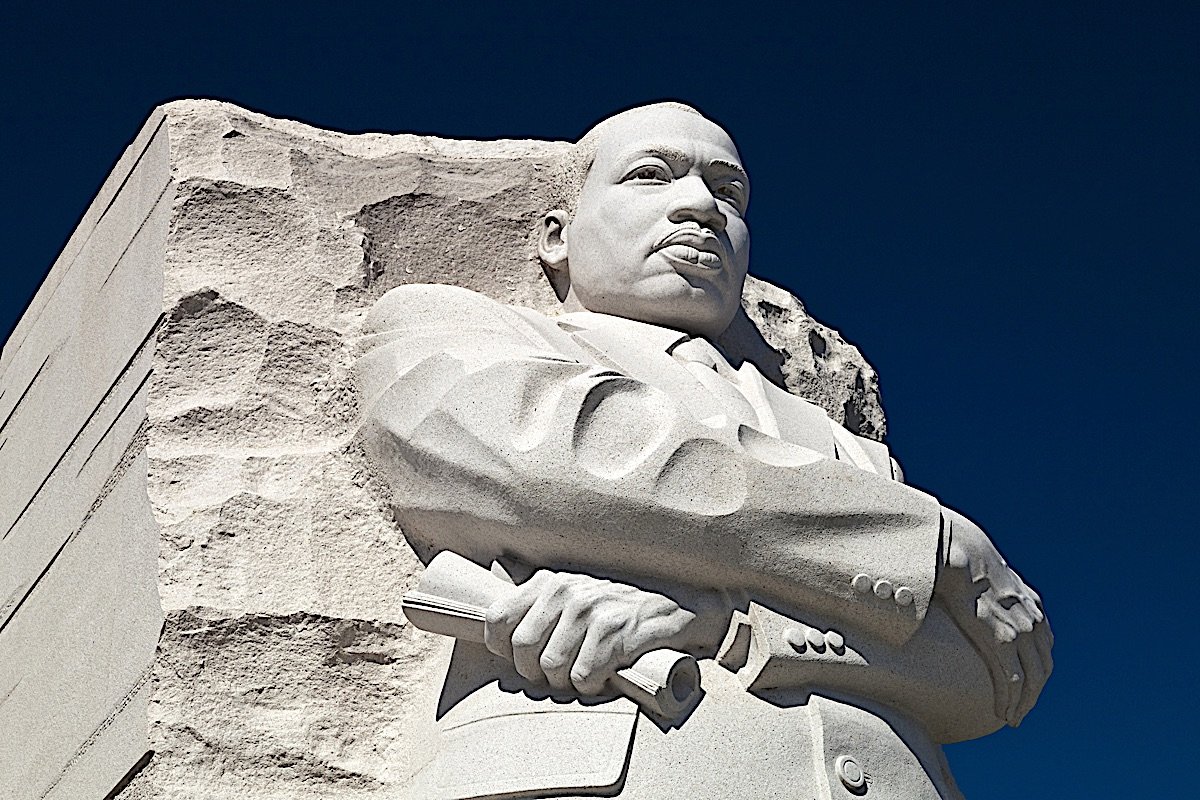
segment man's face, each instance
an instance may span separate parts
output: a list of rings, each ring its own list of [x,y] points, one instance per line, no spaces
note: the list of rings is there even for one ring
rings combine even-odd
[[[617,119],[602,134],[593,163],[581,191],[575,215],[565,232],[571,290],[585,309],[662,325],[713,339],[726,328],[738,309],[749,260],[749,233],[744,218],[750,186],[734,143],[720,127],[696,114],[670,107],[630,112]]]

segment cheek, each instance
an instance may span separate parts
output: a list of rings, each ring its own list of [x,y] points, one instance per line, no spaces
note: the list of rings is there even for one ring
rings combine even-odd
[[[744,261],[748,259],[749,249],[749,231],[745,222],[740,219],[731,219],[727,225],[726,232],[729,237],[731,247],[736,256],[739,261]]]
[[[591,251],[606,260],[608,268],[626,269],[637,268],[650,253],[654,227],[652,216],[647,213],[645,201],[638,198],[622,198],[622,202],[614,202],[606,205],[601,213],[593,216],[587,234]]]

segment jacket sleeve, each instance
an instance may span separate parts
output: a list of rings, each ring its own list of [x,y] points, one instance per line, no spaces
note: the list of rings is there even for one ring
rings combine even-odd
[[[394,508],[405,532],[484,563],[504,555],[540,566],[745,591],[774,600],[783,608],[804,609],[899,645],[911,637],[928,610],[939,556],[941,509],[936,500],[902,484],[742,426],[715,427],[697,420],[663,391],[588,361],[514,311],[474,293],[447,286],[409,286],[391,291],[380,300],[367,319],[364,351],[356,366],[364,412],[363,442],[390,486]],[[882,579],[893,591],[880,597],[873,588]],[[899,587],[909,590],[902,605],[893,595]]]

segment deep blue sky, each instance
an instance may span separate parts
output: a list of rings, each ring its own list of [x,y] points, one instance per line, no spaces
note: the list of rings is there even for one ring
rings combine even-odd
[[[7,155],[0,204],[0,337],[7,333],[119,153],[155,103],[182,96],[219,97],[278,116],[345,130],[419,131],[466,138],[575,138],[596,119],[625,106],[663,98],[682,98],[727,125],[754,175],[752,272],[797,291],[816,315],[859,344],[881,374],[893,445],[912,480],[981,521],[1045,601],[1057,637],[1056,670],[1039,705],[1021,728],[950,749],[951,762],[969,799],[1182,796],[1194,787],[1195,626],[1197,430],[1197,271],[1200,261],[1200,5],[1193,3],[926,3],[905,14],[889,3],[851,13],[815,3],[762,8],[750,3],[596,3],[603,11],[581,13],[564,3],[327,3],[307,12],[303,3],[160,3],[137,13],[98,3],[91,11],[9,0],[0,7],[0,151]]]

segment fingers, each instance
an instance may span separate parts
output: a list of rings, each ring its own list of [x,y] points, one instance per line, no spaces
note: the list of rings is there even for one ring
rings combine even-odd
[[[510,595],[492,604],[485,612],[484,643],[489,650],[509,661],[513,660],[512,635],[538,598],[541,589],[547,578],[543,573],[537,573]]]
[[[1017,637],[1017,628],[1009,621],[1009,612],[997,603],[993,593],[989,590],[980,596],[976,603],[976,615],[979,620],[988,626],[991,630],[996,642],[1000,645],[1006,645],[1012,643]]]
[[[1021,705],[1018,710],[1017,723],[1032,709],[1053,669],[1053,659],[1051,653],[1053,637],[1047,624],[1044,620],[1036,625],[1031,633],[1022,638],[1020,656],[1026,671],[1026,678]]]
[[[993,657],[991,665],[996,692],[996,714],[1010,725],[1016,726],[1033,707],[1053,667],[1051,652],[1053,636],[1033,593],[1019,595],[1008,591],[999,595],[990,588],[979,597],[976,608],[976,617],[991,629],[993,640],[990,647]]]
[[[588,608],[577,600],[570,600],[566,605],[539,659],[539,665],[547,680],[554,689],[561,691],[570,691],[572,687],[572,671],[585,638],[589,624],[586,618]]]
[[[1018,635],[1016,628],[1007,621],[1008,613],[987,593],[979,599],[977,606],[977,617],[991,628],[994,638],[991,650],[995,660],[992,666],[997,716],[1012,725],[1016,714],[1025,680],[1025,671],[1022,666],[1016,642]]]
[[[1007,593],[1021,602],[1024,611],[1034,623],[1044,621],[1045,617],[1042,604],[1042,600],[1036,591],[1031,588],[1014,570],[1008,567],[1008,573],[1013,584]]]
[[[994,690],[994,712],[996,717],[1007,722],[1012,718],[1019,700],[1021,686],[1023,682],[1023,675],[1016,647],[1013,643],[996,641],[985,652],[992,657],[985,659],[992,679]]]
[[[541,656],[563,612],[563,604],[556,602],[557,596],[553,593],[541,593],[513,632],[511,640],[512,648],[512,660],[518,674],[535,685],[547,683],[547,677],[541,667]]]
[[[1053,660],[1051,651],[1053,644],[1053,635],[1048,623],[1044,621],[1037,626],[1034,632],[1033,637],[1034,644],[1043,663],[1046,675],[1049,676],[1053,668]]]
[[[601,694],[605,682],[625,660],[622,650],[627,643],[617,636],[630,617],[617,613],[603,613],[598,607],[601,596],[612,596],[611,585],[597,581],[581,581],[578,577],[561,573],[539,572],[509,597],[490,606],[485,617],[485,644],[492,652],[511,660],[518,674],[535,685],[547,685],[564,693],[583,686],[586,694]]]
[[[596,695],[603,693],[604,685],[617,669],[629,665],[636,656],[656,646],[667,646],[681,636],[696,619],[696,613],[685,609],[666,596],[585,575],[540,571],[506,598],[493,604],[486,612],[484,638],[486,646],[492,652],[511,661],[519,675],[536,685],[548,685],[557,691]]]
[[[1032,631],[1035,623],[1035,619],[1032,615],[1027,607],[1022,604],[1018,603],[1007,610],[1008,614],[1007,623],[1015,629],[1018,634],[1028,633]]]
[[[592,622],[582,642],[575,662],[570,672],[570,682],[578,692],[586,696],[593,696],[602,693],[606,682],[621,664],[627,654],[622,635],[624,621],[607,614]]]
[[[1031,588],[1027,586],[1025,588],[1028,595],[1028,599],[1027,606],[1037,622],[1041,622],[1045,621],[1045,616],[1043,608],[1042,600],[1038,594]]]
[[[1017,646],[1018,656],[1024,678],[1018,702],[1015,706],[1013,716],[1007,720],[1009,725],[1016,727],[1033,707],[1048,676],[1041,658],[1030,636],[1023,636]]]
[[[1004,708],[1003,719],[1010,725],[1016,725],[1017,712],[1020,703],[1025,683],[1025,671],[1021,664],[1018,645],[1013,644],[1004,645],[1004,653],[1002,660],[1005,687]]]

